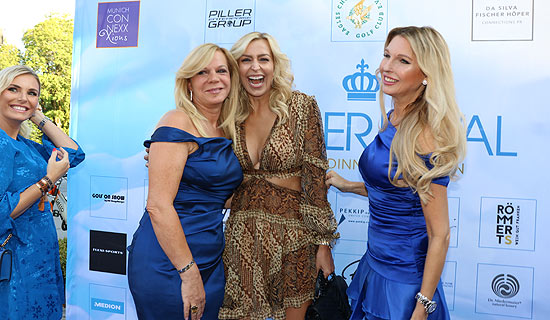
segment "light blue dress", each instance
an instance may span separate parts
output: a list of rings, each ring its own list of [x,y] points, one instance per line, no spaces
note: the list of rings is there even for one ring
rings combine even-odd
[[[415,295],[420,290],[428,243],[428,239],[425,221],[419,196],[412,192],[410,188],[400,188],[391,184],[388,178],[389,150],[396,131],[395,127],[390,122],[387,128],[376,136],[372,143],[368,145],[360,157],[359,168],[368,192],[370,217],[368,231],[368,243],[367,250],[361,260],[347,293],[352,302],[352,320],[409,319],[416,305]],[[439,282],[433,298],[437,303],[437,308],[427,319],[448,320],[449,315],[441,282]],[[431,181],[447,187],[450,177],[442,177]],[[421,156],[429,168],[433,167],[429,162],[429,156]],[[397,166],[393,165],[393,175]]]
[[[182,130],[171,127],[160,127],[154,133],[151,139],[145,142],[146,147],[155,142],[195,142],[199,148],[188,157],[174,202],[175,207],[189,247],[200,271],[206,296],[206,304],[202,320],[218,320],[218,311],[223,301],[225,280],[222,254],[225,244],[223,229],[223,209],[226,201],[241,182],[243,175],[240,164],[232,149],[232,141],[221,137],[210,138],[196,137]],[[128,267],[128,281],[139,319],[183,319],[183,306],[181,294],[181,278],[158,242],[148,213],[146,210],[129,248]]]
[[[62,306],[65,302],[64,295],[64,285],[60,264],[59,251],[56,230],[49,204],[46,200],[44,212],[38,209],[38,200],[20,216],[15,219],[10,218],[10,214],[19,202],[19,194],[46,175],[47,162],[55,146],[44,136],[42,145],[19,136],[15,140],[0,129],[0,242],[4,241],[11,232],[13,236],[6,246],[12,251],[12,277],[10,282],[0,282],[0,319],[38,319],[43,320],[52,319],[59,320],[62,315]],[[75,166],[84,160],[84,154],[79,146],[78,150],[63,148],[68,152],[71,167]]]

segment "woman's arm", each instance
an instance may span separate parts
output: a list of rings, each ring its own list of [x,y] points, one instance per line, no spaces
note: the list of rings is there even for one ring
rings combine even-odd
[[[308,98],[310,104],[307,108],[307,114],[305,115],[306,123],[304,130],[303,163],[301,182],[302,196],[300,207],[303,216],[307,226],[315,235],[318,246],[316,257],[316,266],[317,270],[322,270],[326,278],[333,272],[335,268],[330,246],[340,235],[336,232],[337,224],[333,212],[327,199],[327,186],[325,182],[325,177],[328,166],[320,111],[316,102],[312,96]]]
[[[64,149],[60,148],[59,150],[54,150],[50,156],[49,160],[48,160],[46,177],[50,179],[50,181],[54,182],[60,179],[68,170],[70,165],[68,153]],[[19,201],[16,206],[10,214],[10,217],[14,219],[18,217],[30,207],[42,196],[42,192],[40,188],[37,184],[33,184],[19,194]]]
[[[41,111],[37,110],[30,119],[34,124],[38,126],[41,131],[51,140],[56,147],[61,147],[73,149],[78,149],[78,145],[67,135],[63,131],[47,118],[45,116]]]
[[[155,142],[150,145],[149,162],[149,184],[147,204],[147,208],[156,237],[161,247],[177,271],[187,266],[194,260],[189,247],[177,213],[173,205],[188,157],[196,148],[196,144],[192,142]],[[193,264],[189,269],[184,272],[180,273],[182,298],[184,309],[184,313],[186,320],[189,313],[190,306],[199,306],[198,315],[202,315],[205,303],[205,293],[201,276],[197,265]],[[189,124],[188,118],[181,112],[170,111],[161,120],[158,126],[168,126],[177,127],[184,130],[189,128],[181,127],[182,123]]]
[[[428,203],[422,203],[428,237],[428,248],[420,292],[429,299],[432,300],[443,270],[450,239],[450,233],[448,211],[447,188],[441,184],[431,183],[430,188],[433,196]],[[426,319],[427,315],[424,306],[417,302],[416,306],[411,319]]]
[[[173,205],[174,200],[177,192],[189,151],[189,143],[156,142],[151,144],[150,148],[149,169],[149,183],[147,205],[147,210],[151,219],[152,225],[159,243],[176,269],[181,269],[193,259],[189,248],[177,213]]]
[[[367,197],[368,197],[368,193],[365,186],[363,182],[356,182],[347,180],[340,176],[339,174],[332,170],[326,173],[326,180],[325,182],[328,187],[332,186],[336,187],[339,191],[349,193],[353,193]]]

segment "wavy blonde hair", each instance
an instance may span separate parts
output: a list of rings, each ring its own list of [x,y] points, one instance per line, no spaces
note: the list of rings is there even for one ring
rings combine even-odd
[[[203,126],[203,121],[207,119],[198,111],[191,100],[190,92],[188,88],[191,78],[204,69],[213,59],[215,52],[219,51],[223,53],[226,58],[231,79],[230,82],[231,88],[228,96],[223,103],[221,113],[218,122],[219,128],[221,128],[227,138],[233,139],[235,135],[235,118],[238,108],[238,91],[237,89],[240,85],[238,67],[236,62],[228,50],[210,42],[199,46],[192,50],[186,58],[179,69],[176,74],[175,95],[176,108],[185,111],[201,136],[208,137]]]
[[[288,119],[289,115],[288,107],[287,103],[291,97],[294,77],[291,71],[291,64],[289,58],[281,50],[276,40],[270,34],[257,32],[252,32],[245,35],[235,42],[230,51],[234,58],[238,61],[245,51],[249,44],[253,41],[262,39],[267,41],[271,50],[273,58],[274,70],[273,81],[270,93],[269,104],[270,109],[279,117],[279,123],[283,123]],[[239,111],[236,117],[236,122],[240,123],[244,122],[252,110],[252,106],[245,88],[241,86],[239,92]]]
[[[459,163],[463,161],[466,151],[466,135],[464,118],[456,102],[455,91],[448,46],[441,34],[431,27],[410,27],[393,28],[386,37],[385,48],[395,36],[401,36],[408,41],[416,57],[420,69],[426,77],[428,83],[415,101],[409,104],[405,109],[405,115],[398,127],[390,149],[390,163],[388,171],[388,176],[392,184],[403,187],[403,183],[417,192],[424,203],[428,202],[432,195],[429,187],[432,180],[438,177],[447,176],[455,177]],[[419,155],[426,155],[428,150],[423,149],[419,139],[426,136],[433,138],[433,149],[429,159],[434,168],[428,169],[425,163]],[[380,106],[383,117],[383,130],[388,126],[388,119],[385,111],[383,87],[379,93]],[[395,175],[391,176],[394,155],[397,161],[397,167]]]
[[[27,66],[23,65],[14,65],[0,70],[0,93],[7,89],[14,79],[19,76],[28,74],[32,76],[37,80],[39,87],[39,93],[40,95],[41,85],[40,80],[38,76],[32,69]],[[29,120],[22,122],[19,130],[19,134],[25,138],[29,138],[31,130],[31,125]]]

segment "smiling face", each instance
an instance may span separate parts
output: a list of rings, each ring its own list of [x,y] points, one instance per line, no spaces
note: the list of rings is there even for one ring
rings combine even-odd
[[[192,90],[193,94],[193,104],[208,107],[222,104],[229,94],[231,85],[230,73],[227,60],[224,54],[219,50],[215,52],[210,63],[204,68],[190,79],[189,84],[189,90]]]
[[[243,54],[238,59],[239,72],[242,85],[249,95],[249,96],[257,98],[268,98],[269,96],[273,80],[274,72],[274,65],[273,56],[268,41],[264,39],[258,39],[250,42]]]
[[[394,103],[399,104],[404,106],[414,101],[423,89],[422,81],[426,78],[420,69],[415,55],[408,41],[403,36],[395,36],[384,50],[384,55],[379,68],[382,79],[384,93],[393,97]]]
[[[39,83],[31,74],[24,74],[16,77],[14,79],[6,89],[1,92],[0,97],[0,117],[5,121],[11,121],[22,122],[30,118],[37,108],[39,96]]]

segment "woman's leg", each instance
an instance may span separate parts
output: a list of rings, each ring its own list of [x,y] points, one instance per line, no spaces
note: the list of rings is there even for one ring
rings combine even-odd
[[[301,308],[287,308],[286,311],[286,320],[304,320],[308,306],[310,305],[312,301],[308,300],[299,307]]]

